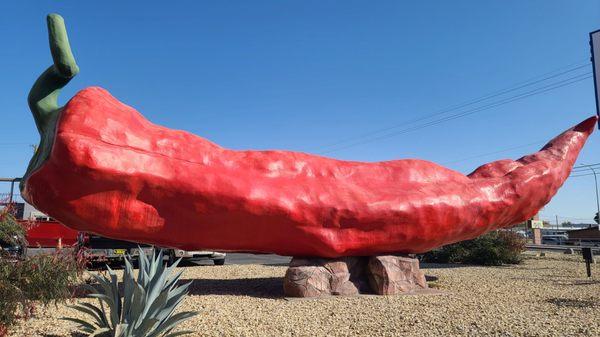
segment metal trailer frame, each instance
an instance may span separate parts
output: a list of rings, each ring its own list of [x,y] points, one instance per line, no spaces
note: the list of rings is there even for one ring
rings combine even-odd
[[[0,182],[10,182],[10,188],[9,203],[12,203],[13,201],[14,190],[15,184],[16,183],[20,182],[22,179],[23,178],[0,178]]]

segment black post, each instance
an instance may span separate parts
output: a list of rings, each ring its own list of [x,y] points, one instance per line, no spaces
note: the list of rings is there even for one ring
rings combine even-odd
[[[586,263],[587,277],[591,277],[591,263],[593,260],[593,252],[591,247],[582,247],[582,254],[584,259]]]

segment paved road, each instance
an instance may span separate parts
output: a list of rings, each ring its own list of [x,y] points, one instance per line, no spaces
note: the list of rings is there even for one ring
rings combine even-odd
[[[226,260],[227,265],[261,264],[266,265],[282,265],[287,266],[292,258],[271,254],[253,254],[231,253],[227,253]],[[190,262],[186,262],[182,263],[182,266],[205,265],[213,265],[212,261],[206,259],[202,259],[202,260]]]
[[[228,253],[226,259],[226,264],[252,264],[275,265],[288,265],[291,258],[272,254],[250,254],[232,253]]]

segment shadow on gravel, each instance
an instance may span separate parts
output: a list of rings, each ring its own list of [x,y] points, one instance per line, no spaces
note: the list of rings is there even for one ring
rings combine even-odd
[[[198,260],[184,260],[180,262],[179,267],[186,267],[207,266],[213,266],[214,264],[212,260],[208,259],[202,259]],[[101,272],[107,270],[106,263],[95,263],[87,268],[88,271],[97,271]],[[120,263],[111,263],[109,265],[111,269],[116,270],[120,270],[124,269],[124,264]],[[138,269],[138,265],[137,262],[133,262],[133,269]]]
[[[598,306],[597,301],[593,300],[570,299],[566,298],[552,298],[545,301],[552,304],[553,304],[559,307],[578,308],[592,308]]]
[[[289,263],[263,263],[260,265],[271,267],[288,267],[289,265]]]
[[[189,289],[189,295],[238,295],[262,298],[283,298],[283,277],[272,277],[268,278],[254,278],[232,279],[182,279],[177,283],[180,285],[190,282],[193,282]],[[79,284],[73,291],[72,298],[86,298],[89,291]],[[118,282],[120,296],[123,296],[124,287],[122,282]],[[100,291],[100,284],[93,282],[88,284]],[[50,335],[46,337],[54,337]]]
[[[577,280],[572,282],[568,285],[591,285],[600,284],[600,280]]]
[[[271,277],[267,278],[221,279],[193,279],[190,288],[189,295],[238,295],[262,298],[283,298],[283,278],[277,277]],[[184,280],[186,283],[188,280]]]

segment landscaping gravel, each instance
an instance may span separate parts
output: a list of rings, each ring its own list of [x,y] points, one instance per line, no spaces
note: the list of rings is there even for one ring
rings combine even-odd
[[[585,272],[585,264],[580,256],[548,254],[542,258],[528,253],[523,264],[514,266],[486,267],[451,265],[421,265],[427,275],[438,277],[431,285],[444,293],[439,295],[334,297],[322,299],[283,299],[282,280],[286,266],[242,265],[206,266],[185,267],[184,279],[194,280],[190,295],[183,303],[181,310],[196,310],[200,314],[181,325],[180,329],[196,331],[191,336],[508,336],[600,336],[600,264],[592,265],[593,279],[587,279]],[[10,336],[41,336],[45,337],[76,336],[74,324],[58,319],[63,316],[84,317],[63,305],[39,310],[34,318],[24,322],[12,332]]]

